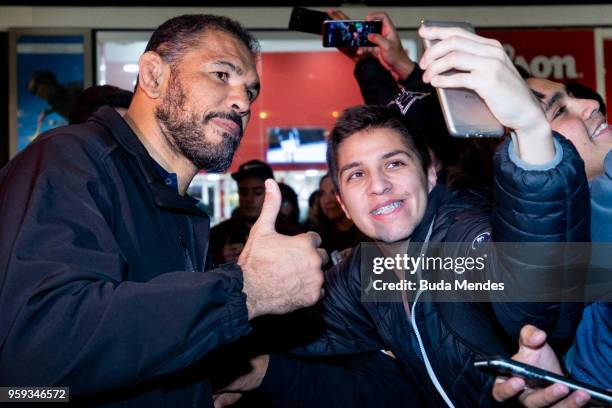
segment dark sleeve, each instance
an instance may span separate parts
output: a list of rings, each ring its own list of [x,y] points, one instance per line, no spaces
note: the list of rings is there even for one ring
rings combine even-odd
[[[223,248],[228,240],[229,234],[231,227],[230,220],[226,220],[212,228],[210,234],[210,239],[209,243],[208,254],[213,265],[220,265],[225,263],[225,260],[223,256]]]
[[[268,369],[259,390],[271,398],[278,407],[378,407],[422,406],[418,400],[418,395],[407,380],[394,359],[379,351],[351,356],[342,366],[320,363],[309,363],[293,358],[271,354]]]
[[[495,168],[495,196],[492,221],[492,233],[495,242],[508,243],[512,242],[533,243],[533,247],[525,246],[525,251],[506,251],[503,246],[496,247],[498,255],[496,273],[505,273],[505,282],[515,282],[521,291],[532,292],[536,297],[550,285],[561,287],[577,284],[588,264],[590,253],[561,243],[584,243],[590,240],[589,218],[590,214],[588,185],[585,173],[584,164],[571,143],[561,136],[554,134],[556,157],[550,165],[530,166],[520,160],[514,152],[513,144],[508,140],[500,146],[494,158]],[[582,309],[581,303],[551,301],[536,303],[494,303],[494,310],[498,320],[512,337],[517,338],[522,326],[527,323],[533,324],[546,331],[552,344],[568,342],[573,337]],[[537,243],[547,243],[546,250],[538,250]],[[536,259],[536,268],[530,269]]]
[[[100,171],[101,161],[96,157],[90,157],[62,135],[53,135],[62,141],[45,147],[37,145],[11,163],[0,175],[0,271],[0,383],[6,385],[35,386],[68,385],[75,394],[89,393],[129,385],[186,367],[220,345],[230,342],[250,331],[242,284],[242,272],[237,266],[200,273],[179,271],[161,275],[147,282],[124,281],[128,266],[110,226],[122,220],[113,219],[111,208],[112,197],[106,190]]]
[[[323,328],[318,337],[313,341],[294,349],[291,353],[304,356],[326,356],[359,353],[382,349],[384,344],[370,315],[361,301],[360,251],[359,246],[353,250],[351,255],[347,260],[325,272],[324,297],[312,310],[310,314],[310,319],[318,319],[318,322],[311,321],[310,326]]]
[[[400,88],[398,84],[389,71],[383,67],[377,58],[373,57],[369,57],[361,60],[355,65],[354,71],[354,75],[358,83],[365,103],[369,105],[387,105],[397,94]]]

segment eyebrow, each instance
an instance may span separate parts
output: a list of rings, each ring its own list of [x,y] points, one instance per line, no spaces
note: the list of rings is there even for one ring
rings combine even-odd
[[[545,112],[547,112],[560,100],[565,96],[564,92],[559,91],[554,94],[546,104],[545,108]]]
[[[560,100],[567,94],[565,91],[556,91],[547,103],[545,104],[544,111],[547,112]],[[545,99],[545,95],[541,93],[534,90],[532,90],[532,93],[543,103]]]
[[[408,151],[400,149],[399,149],[383,154],[380,158],[380,159],[385,160],[390,158],[399,154],[404,154],[410,158],[414,157],[408,152]],[[339,172],[339,177],[344,172],[353,168],[357,167],[361,165],[361,162],[357,161],[355,161],[347,164],[341,168]]]
[[[381,155],[381,159],[387,159],[399,154],[404,154],[409,157],[412,158],[412,155],[406,150],[398,149],[387,153],[382,156]]]
[[[232,71],[238,74],[239,75],[244,75],[244,71],[241,68],[230,62],[225,60],[219,60],[221,61],[216,61],[212,64],[217,65],[222,65],[227,67]]]

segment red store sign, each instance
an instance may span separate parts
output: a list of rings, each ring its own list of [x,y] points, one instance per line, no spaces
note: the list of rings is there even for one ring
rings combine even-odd
[[[514,63],[527,69],[533,76],[545,78],[558,82],[575,81],[596,90],[595,49],[594,31],[590,29],[557,29],[527,30],[508,30],[478,30],[479,34],[489,38],[495,38],[501,42]]]

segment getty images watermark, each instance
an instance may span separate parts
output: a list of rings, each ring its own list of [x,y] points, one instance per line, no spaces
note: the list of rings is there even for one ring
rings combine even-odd
[[[403,297],[413,301],[418,292],[420,301],[455,302],[577,302],[612,301],[612,244],[570,243],[503,243],[479,242],[475,241],[468,243],[398,243],[390,245],[378,243],[363,243],[357,250],[360,258],[361,296],[363,302],[400,301]]]

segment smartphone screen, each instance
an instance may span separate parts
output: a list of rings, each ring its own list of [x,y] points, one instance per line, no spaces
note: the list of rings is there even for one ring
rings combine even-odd
[[[447,88],[435,88],[440,102],[446,124],[450,135],[457,137],[499,137],[504,135],[504,128],[494,116],[482,98],[474,91],[467,89],[459,88],[455,89]],[[460,22],[422,21],[421,24],[427,27],[458,27],[474,33],[472,24]],[[431,41],[425,40],[424,45],[426,49],[434,46],[437,41]],[[450,70],[442,75],[451,75],[458,72]]]
[[[368,42],[367,36],[372,33],[376,33],[380,34],[382,31],[382,21],[376,20],[371,21],[357,20],[329,20],[324,23],[323,42],[324,47],[348,48],[377,46],[369,41]]]

